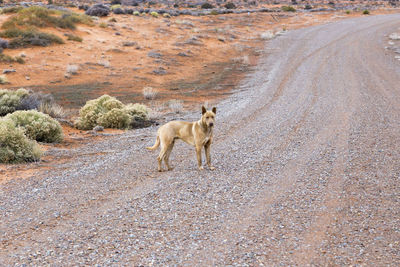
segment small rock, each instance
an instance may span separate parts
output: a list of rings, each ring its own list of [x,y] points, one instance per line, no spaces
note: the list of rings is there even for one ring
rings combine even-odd
[[[3,72],[3,74],[8,74],[9,73],[16,72],[16,70],[14,69],[4,69]]]
[[[104,131],[104,127],[99,125],[98,125],[94,127],[93,130],[95,132],[99,132]]]
[[[154,70],[153,71],[154,74],[161,75],[165,75],[167,72],[164,68],[160,67]]]

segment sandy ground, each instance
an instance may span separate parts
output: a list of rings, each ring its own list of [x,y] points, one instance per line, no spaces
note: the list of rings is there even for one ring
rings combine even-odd
[[[58,164],[55,169],[39,173],[28,179],[13,179],[2,185],[0,193],[1,210],[0,231],[0,264],[57,265],[86,265],[231,266],[332,266],[355,265],[396,266],[400,265],[399,248],[399,168],[400,152],[399,121],[400,117],[398,83],[400,79],[399,63],[393,51],[386,49],[389,34],[400,30],[400,16],[396,14],[358,18],[292,31],[269,42],[264,48],[256,70],[239,85],[236,93],[218,104],[216,132],[212,153],[215,171],[197,171],[193,149],[179,142],[172,153],[173,172],[156,173],[156,154],[143,149],[154,142],[156,127],[132,131],[68,151],[80,160]],[[199,118],[197,111],[181,117],[187,121]]]

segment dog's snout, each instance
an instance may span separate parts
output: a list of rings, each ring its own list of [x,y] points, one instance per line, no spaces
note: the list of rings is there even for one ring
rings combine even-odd
[[[211,122],[209,125],[211,126],[209,127],[211,127],[215,124]]]

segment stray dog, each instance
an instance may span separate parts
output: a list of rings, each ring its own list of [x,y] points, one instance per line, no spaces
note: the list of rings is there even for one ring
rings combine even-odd
[[[199,170],[203,170],[201,154],[202,148],[204,145],[207,162],[207,164],[211,170],[215,169],[211,164],[210,148],[213,138],[213,130],[216,113],[216,107],[212,107],[212,111],[207,111],[203,105],[202,108],[202,116],[200,120],[195,122],[173,121],[167,123],[159,128],[157,132],[157,138],[155,144],[151,147],[146,148],[153,151],[161,145],[161,150],[157,158],[158,162],[158,171],[163,171],[161,164],[163,159],[168,170],[172,170],[169,164],[169,157],[174,145],[176,139],[181,139],[185,142],[195,147],[196,151],[198,166]]]

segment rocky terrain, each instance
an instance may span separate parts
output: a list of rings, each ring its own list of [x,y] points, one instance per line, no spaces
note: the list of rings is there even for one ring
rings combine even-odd
[[[156,127],[136,130],[70,150],[56,149],[48,153],[74,157],[80,160],[60,162],[54,169],[43,169],[26,179],[18,179],[18,175],[0,186],[0,265],[49,265],[190,266],[230,265],[235,266],[326,266],[353,265],[398,266],[400,262],[399,247],[400,233],[399,200],[400,118],[398,82],[400,78],[400,61],[396,59],[400,26],[400,15],[392,14],[348,19],[287,32],[268,42],[263,49],[255,71],[237,86],[234,94],[218,103],[216,134],[212,152],[215,171],[197,171],[193,149],[181,143],[177,144],[172,154],[173,172],[156,173],[156,154],[143,149],[154,142]],[[183,115],[172,114],[165,119],[198,120],[201,110]]]

